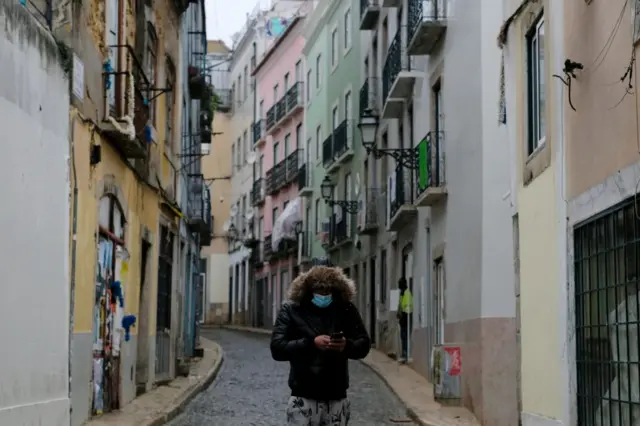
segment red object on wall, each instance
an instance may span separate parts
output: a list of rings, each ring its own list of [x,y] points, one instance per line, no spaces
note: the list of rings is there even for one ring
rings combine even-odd
[[[444,347],[445,350],[448,356],[448,369],[447,373],[451,376],[457,376],[461,374],[461,352],[460,347]]]

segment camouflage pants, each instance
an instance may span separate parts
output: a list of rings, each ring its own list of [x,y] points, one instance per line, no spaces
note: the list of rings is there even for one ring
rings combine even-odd
[[[297,397],[292,396],[289,400],[286,412],[287,416],[287,424],[290,426],[347,426],[350,418],[350,403],[348,399],[337,400],[333,401],[320,401]]]

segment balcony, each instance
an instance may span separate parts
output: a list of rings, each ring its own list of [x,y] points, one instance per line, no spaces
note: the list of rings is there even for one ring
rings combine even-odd
[[[348,162],[354,156],[353,143],[353,126],[351,120],[345,120],[339,124],[329,137],[323,143],[322,152],[323,150],[323,166],[328,173],[334,173],[344,164]]]
[[[203,175],[198,174],[188,176],[188,190],[187,209],[188,225],[191,232],[202,233],[207,232],[209,226],[208,219],[211,215],[207,213],[207,209],[205,205],[205,193],[207,188],[205,184]]]
[[[377,114],[379,111],[379,90],[378,86],[379,82],[378,78],[372,77],[368,77],[365,81],[363,85],[360,90],[359,99],[359,103],[360,115],[362,115],[365,110],[369,109],[373,112]]]
[[[214,87],[213,92],[214,94],[215,110],[220,112],[227,113],[231,111],[232,105],[232,95],[230,89],[220,89]]]
[[[267,235],[264,237],[263,246],[263,261],[266,262],[270,262],[273,257],[272,242],[272,235]]]
[[[435,132],[429,132],[417,146],[418,164],[416,188],[416,195],[415,206],[432,206],[444,200],[447,196],[445,174],[444,137],[443,132]]]
[[[347,244],[352,242],[352,231],[351,222],[353,217],[345,212],[335,213],[330,217],[330,228],[327,249],[329,251],[333,251],[338,249]]]
[[[262,146],[266,140],[266,130],[265,126],[266,122],[263,118],[252,124],[253,144],[255,149]]]
[[[136,56],[133,48],[128,45],[110,46],[111,55],[103,67],[104,87],[105,117],[99,126],[102,132],[110,142],[124,157],[134,159],[145,159],[148,155],[148,149],[150,129],[148,125],[150,118],[150,112],[148,101],[153,88]],[[124,57],[124,61],[116,60]]]
[[[251,193],[251,202],[254,207],[260,206],[264,204],[266,196],[265,182],[265,178],[260,178],[253,182]]]
[[[304,90],[302,82],[296,82],[287,92],[285,95],[286,101],[286,116],[293,114],[304,107]]]
[[[402,118],[404,107],[404,103],[412,97],[416,79],[422,74],[413,70],[411,65],[412,59],[407,53],[402,43],[401,31],[398,31],[389,48],[383,70],[382,84],[383,88],[383,104],[382,118],[389,119],[397,119]]]
[[[360,30],[374,30],[378,21],[380,14],[381,10],[379,0],[360,0]]]
[[[357,218],[357,230],[362,235],[375,235],[380,225],[382,225],[386,216],[386,203],[385,194],[380,188],[367,188],[361,196],[360,203],[361,203]]]
[[[277,164],[274,168],[274,174],[275,182],[274,186],[275,194],[286,186],[286,158]]]
[[[295,113],[301,110],[304,104],[304,97],[303,82],[296,82],[267,112],[266,129],[266,133],[270,133],[278,129],[290,119],[293,115]]]
[[[188,85],[189,93],[192,99],[196,99],[200,100],[205,94],[208,84],[206,80],[206,77],[201,67],[194,65],[188,65]]]
[[[298,182],[298,196],[312,196],[313,192],[312,180],[313,170],[311,163],[303,163],[298,170],[297,178]]]
[[[394,174],[390,177],[388,210],[389,214],[388,226],[388,230],[396,232],[405,226],[417,217],[417,209],[414,205],[415,195],[415,184],[414,179],[415,171],[413,170],[398,166]]]
[[[439,42],[446,32],[447,24],[447,13],[446,6],[448,2],[445,0],[408,0],[408,18],[407,33],[408,45],[407,49],[409,55],[429,55],[433,53]]]
[[[209,188],[205,184],[204,203],[204,211],[205,227],[199,232],[200,238],[200,246],[205,247],[210,246],[212,241],[213,235],[213,225],[211,201],[211,196]]]
[[[298,173],[301,155],[303,155],[303,150],[297,149],[287,156],[286,162],[285,185],[289,185],[297,182]]]
[[[260,269],[264,267],[264,241],[259,241],[258,246],[251,251],[250,261],[255,269]]]
[[[272,195],[276,193],[277,193],[276,184],[276,167],[272,168],[266,172],[265,181],[265,190],[267,195]]]
[[[394,8],[401,7],[402,5],[402,0],[381,0],[382,2],[382,7],[387,8]]]

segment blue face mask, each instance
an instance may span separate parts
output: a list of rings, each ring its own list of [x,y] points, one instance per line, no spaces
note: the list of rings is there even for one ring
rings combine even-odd
[[[314,294],[312,301],[313,304],[320,308],[325,308],[329,306],[332,302],[332,295],[326,295]]]

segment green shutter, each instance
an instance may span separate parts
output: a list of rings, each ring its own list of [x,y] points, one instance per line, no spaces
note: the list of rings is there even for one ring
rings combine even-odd
[[[429,172],[428,167],[429,163],[428,158],[428,139],[424,138],[418,145],[418,169],[419,187],[421,191],[426,188],[429,182]]]

